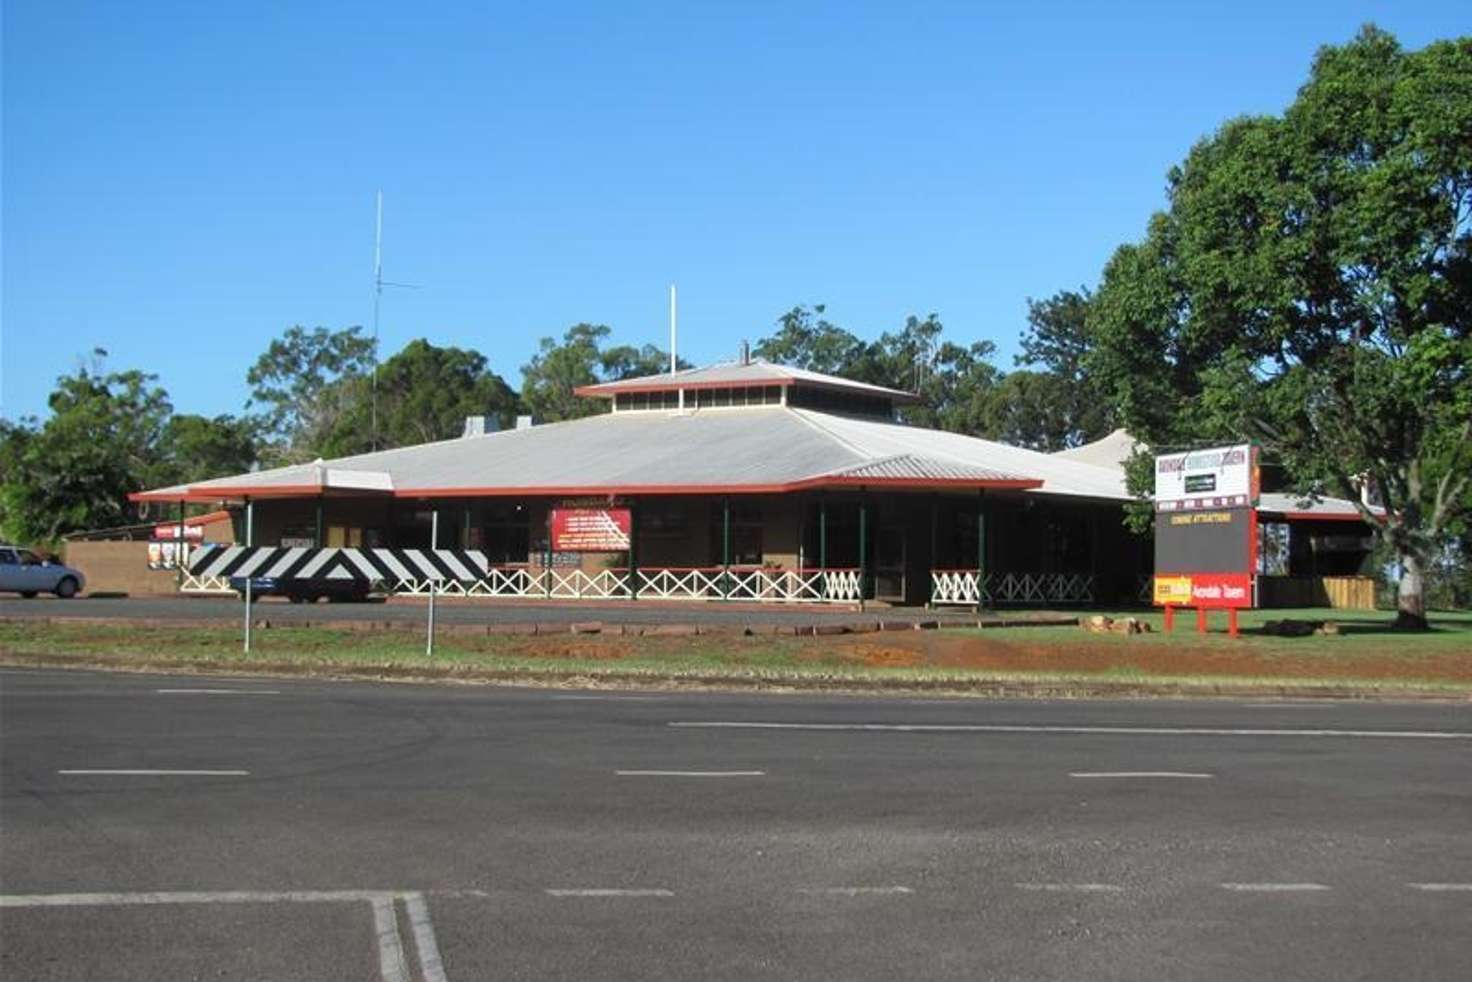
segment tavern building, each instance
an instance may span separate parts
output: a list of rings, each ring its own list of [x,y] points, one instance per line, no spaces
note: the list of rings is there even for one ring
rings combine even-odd
[[[478,597],[725,599],[800,602],[1047,604],[1132,603],[1148,596],[1150,544],[1122,527],[1123,507],[1130,500],[1121,464],[1133,445],[1122,433],[1074,451],[1051,454],[898,422],[896,409],[919,400],[913,394],[743,357],[737,362],[582,387],[577,395],[606,402],[609,411],[574,420],[486,432],[488,420],[470,420],[461,438],[136,493],[136,502],[224,502],[236,514],[236,541],[258,547],[424,550],[433,545],[469,555],[436,589]],[[626,537],[605,542],[568,536],[567,520],[599,513]],[[184,588],[211,592],[226,585],[191,569]],[[417,592],[426,585],[411,576],[384,585],[395,592]]]

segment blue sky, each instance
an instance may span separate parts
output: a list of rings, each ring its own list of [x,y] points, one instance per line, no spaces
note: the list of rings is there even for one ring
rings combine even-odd
[[[1465,3],[848,3],[612,4],[139,3],[6,0],[3,11],[3,297],[0,302],[0,409],[7,417],[43,412],[52,382],[96,346],[109,350],[108,367],[154,371],[181,412],[241,412],[247,366],[289,324],[340,326],[372,322],[373,193],[385,192],[385,276],[425,287],[386,293],[382,324],[385,355],[413,337],[480,349],[514,386],[537,341],[583,319],[612,325],[617,341],[667,343],[667,284],[680,284],[681,354],[698,363],[728,358],[796,302],[827,302],[830,318],[866,338],[900,325],[907,314],[938,312],[954,340],[992,339],[1009,366],[1029,298],[1092,282],[1115,245],[1138,237],[1163,198],[1164,173],[1197,140],[1233,114],[1278,111],[1290,101],[1320,43],[1345,41],[1367,20],[1393,31],[1408,48],[1472,30]]]

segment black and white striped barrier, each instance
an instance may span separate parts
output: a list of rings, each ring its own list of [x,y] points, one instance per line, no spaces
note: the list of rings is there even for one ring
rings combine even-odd
[[[478,550],[445,549],[256,547],[206,545],[195,550],[190,556],[187,574],[198,582],[228,583],[230,577],[349,580],[383,582],[398,591],[413,591],[432,582],[470,583],[486,578],[490,566],[484,553]]]

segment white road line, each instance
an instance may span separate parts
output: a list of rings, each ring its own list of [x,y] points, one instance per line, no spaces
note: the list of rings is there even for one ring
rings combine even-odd
[[[90,775],[95,776],[247,776],[251,773],[246,770],[200,769],[64,769],[56,771],[59,775],[82,776]]]
[[[157,694],[219,694],[242,695],[281,695],[281,690],[257,689],[210,688],[162,688],[155,690]]]
[[[1313,883],[1284,883],[1266,882],[1264,883],[1220,883],[1221,888],[1231,891],[1242,892],[1308,892],[1327,891],[1331,889],[1328,885]]]
[[[714,778],[723,777],[746,777],[765,776],[767,772],[758,770],[748,771],[688,771],[666,770],[617,770],[615,775],[622,776],[679,777]]]
[[[655,696],[608,695],[554,695],[549,698],[553,701],[619,701],[626,702],[663,701],[668,697]]]
[[[797,892],[812,895],[828,895],[852,897],[876,895],[908,895],[914,893],[913,889],[903,886],[853,886],[849,887],[805,888]]]
[[[1224,728],[980,724],[803,723],[751,721],[671,721],[668,726],[678,728],[743,729],[935,733],[978,733],[1021,734],[1040,733],[1094,735],[1304,737],[1379,738],[1438,740],[1472,740],[1472,732],[1446,731],[1392,731],[1388,730]]]
[[[1045,882],[1043,883],[1015,883],[1015,887],[1022,890],[1041,892],[1112,893],[1123,892],[1123,887],[1114,884],[1094,883],[1059,883]]]
[[[242,891],[95,893],[35,894],[0,895],[0,907],[40,907],[119,906],[173,904],[270,903],[293,902],[307,903],[393,900],[394,893],[385,891],[341,890],[337,891]]]
[[[1131,779],[1135,778],[1152,779],[1210,779],[1214,777],[1213,773],[1196,772],[1143,771],[1123,771],[1119,772],[1070,772],[1070,778],[1089,779],[1099,778],[1108,779]]]
[[[376,898],[371,901],[379,950],[381,976],[384,982],[410,982],[409,974],[397,928],[396,917],[392,896]]]
[[[1430,892],[1472,892],[1472,883],[1410,883],[1406,885],[1413,889]]]
[[[586,888],[582,889],[548,889],[544,892],[553,897],[593,897],[597,898],[610,897],[674,897],[674,892],[666,889],[626,889],[604,888]]]
[[[417,892],[412,892],[404,896],[405,905],[412,928],[422,974],[426,982],[447,982],[428,908],[423,895]]]

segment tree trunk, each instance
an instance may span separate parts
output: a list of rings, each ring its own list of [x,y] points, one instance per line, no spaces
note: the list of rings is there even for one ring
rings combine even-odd
[[[1425,613],[1424,576],[1425,565],[1413,549],[1405,549],[1399,557],[1402,564],[1402,571],[1398,586],[1398,610],[1394,625],[1395,629],[1423,631],[1429,628]]]

